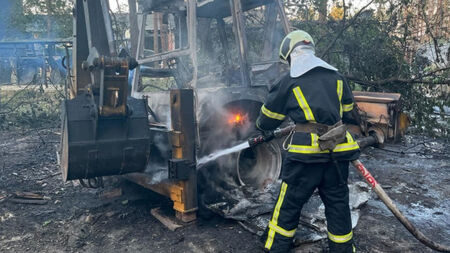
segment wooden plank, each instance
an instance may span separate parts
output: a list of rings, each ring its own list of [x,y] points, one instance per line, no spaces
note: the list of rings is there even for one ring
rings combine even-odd
[[[183,226],[179,224],[173,219],[172,219],[164,214],[162,212],[159,207],[157,208],[155,208],[151,209],[151,214],[166,227],[171,231],[174,231],[179,228]]]

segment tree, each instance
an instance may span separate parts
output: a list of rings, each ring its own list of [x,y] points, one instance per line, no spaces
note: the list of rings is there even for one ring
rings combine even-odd
[[[434,6],[429,1],[411,0],[370,1],[367,5],[351,11],[352,1],[345,1],[335,2],[335,6],[342,6],[342,12],[332,8],[329,16],[326,22],[320,22],[317,10],[312,10],[308,7],[307,0],[290,0],[287,4],[287,11],[291,18],[294,26],[307,31],[315,38],[318,55],[338,67],[340,71],[346,75],[356,89],[375,91],[398,92],[403,95],[404,109],[412,115],[413,121],[418,130],[426,130],[443,135],[449,135],[448,125],[438,123],[446,120],[444,113],[444,106],[450,106],[449,92],[450,76],[449,32],[448,27],[450,21],[449,14],[442,10],[448,9],[449,2],[437,0]],[[440,118],[435,116],[434,111],[440,112]],[[294,13],[307,13],[307,15],[298,15]]]
[[[342,20],[344,16],[344,9],[341,7],[337,5],[334,5],[331,9],[330,14],[330,18],[332,18],[334,20]]]
[[[22,22],[17,22],[17,18],[23,16],[23,0],[4,0],[2,3],[2,8],[0,8],[0,21],[2,25],[0,27],[0,41],[7,39],[11,37],[15,37],[19,36],[25,32],[25,24]]]
[[[4,22],[9,29],[3,38],[9,40],[20,39],[43,38],[66,38],[72,36],[72,5],[70,1],[62,0],[23,0],[17,1],[5,0],[10,3],[9,18]]]

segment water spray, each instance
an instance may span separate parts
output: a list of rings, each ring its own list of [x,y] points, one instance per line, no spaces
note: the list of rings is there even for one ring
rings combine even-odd
[[[272,131],[267,131],[262,134],[255,137],[250,138],[246,141],[230,148],[225,149],[217,151],[201,158],[197,162],[197,166],[201,166],[222,156],[238,152],[247,148],[252,148],[260,144],[271,141],[271,140],[285,136],[292,132],[296,126],[293,124],[291,124],[286,127],[282,128],[278,128]]]

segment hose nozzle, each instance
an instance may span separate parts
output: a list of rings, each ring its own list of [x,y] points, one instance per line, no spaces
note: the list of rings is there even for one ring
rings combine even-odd
[[[279,138],[285,136],[287,136],[293,129],[294,131],[295,126],[296,125],[292,124],[286,127],[282,128],[278,128],[272,131],[266,131],[262,134],[252,138],[248,139],[249,146],[252,147],[256,146],[262,143],[271,141],[275,138]]]

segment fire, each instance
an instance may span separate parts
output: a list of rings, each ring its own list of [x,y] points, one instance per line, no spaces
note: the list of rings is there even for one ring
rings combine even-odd
[[[244,122],[245,118],[245,116],[240,113],[234,113],[236,114],[232,114],[228,121],[229,124],[242,124]]]

